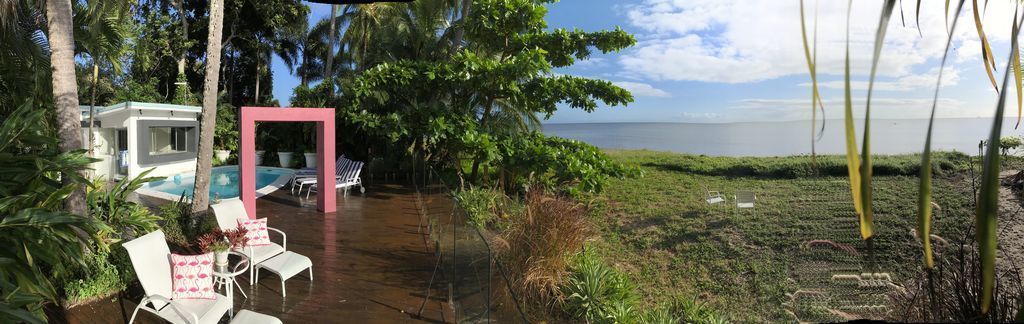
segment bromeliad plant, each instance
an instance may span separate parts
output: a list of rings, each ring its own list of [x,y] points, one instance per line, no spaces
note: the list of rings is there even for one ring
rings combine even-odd
[[[1022,73],[1017,39],[1021,23],[1019,10],[1014,11],[1011,38],[1010,54],[1001,87],[997,85],[994,74],[995,62],[990,45],[985,34],[977,0],[972,0],[972,8],[975,27],[982,46],[982,56],[985,72],[998,94],[996,111],[984,156],[980,192],[978,196],[975,219],[975,239],[979,254],[981,290],[978,299],[980,316],[987,316],[992,305],[995,286],[995,259],[997,244],[997,224],[1000,157],[1000,137],[1006,100],[1006,92],[1012,72],[1017,95],[1019,127],[1024,99],[1022,95]],[[873,56],[866,101],[862,150],[858,156],[852,108],[851,81],[849,47],[849,13],[847,23],[847,40],[845,64],[845,100],[844,119],[849,177],[854,206],[859,219],[861,236],[869,245],[874,232],[872,202],[872,166],[870,130],[871,97],[877,68],[886,31],[896,0],[886,0],[883,5],[875,37]],[[918,204],[919,225],[917,231],[924,247],[924,266],[930,272],[934,267],[931,239],[932,206],[931,197],[932,181],[931,140],[933,124],[938,101],[938,92],[941,85],[941,72],[948,56],[944,52],[934,97],[921,165]],[[816,61],[807,40],[803,1],[801,1],[801,19],[804,49],[812,82],[812,112],[822,105],[817,85]],[[945,5],[947,32],[946,52],[948,52],[955,28],[965,1],[957,0],[951,27],[949,23],[950,1],[946,0]],[[918,0],[917,11],[919,16],[922,1]],[[1024,320],[1024,312],[1020,312],[1020,318]],[[847,5],[852,7],[853,0]],[[1015,2],[1019,9],[1020,3]]]
[[[235,229],[225,231],[217,228],[199,237],[197,244],[201,251],[206,252],[224,252],[234,248],[241,248],[247,245],[248,239],[246,236],[247,231],[243,226],[239,226]]]

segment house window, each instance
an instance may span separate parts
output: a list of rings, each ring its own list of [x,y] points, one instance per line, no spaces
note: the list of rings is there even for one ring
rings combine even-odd
[[[192,127],[150,127],[150,155],[159,155],[187,152],[188,134]]]

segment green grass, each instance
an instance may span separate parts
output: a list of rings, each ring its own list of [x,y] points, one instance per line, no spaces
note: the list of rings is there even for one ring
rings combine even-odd
[[[805,320],[820,321],[837,320],[825,308],[873,317],[859,308],[801,301],[784,308],[783,303],[790,301],[786,294],[800,290],[825,290],[833,300],[844,299],[860,305],[885,304],[882,292],[851,288],[831,280],[831,275],[876,271],[890,273],[898,284],[909,278],[921,265],[921,248],[910,232],[916,225],[915,209],[919,155],[880,156],[875,159],[875,201],[877,234],[872,259],[860,238],[841,155],[818,157],[820,176],[812,176],[810,157],[748,158],[712,157],[645,151],[608,151],[612,160],[642,169],[644,177],[611,180],[602,193],[585,197],[592,207],[592,214],[601,232],[599,241],[594,244],[601,256],[631,276],[648,306],[660,305],[697,296],[731,320],[744,322],[793,320],[787,309]],[[970,172],[970,158],[953,152],[935,155],[934,201],[939,204],[933,233],[945,237],[961,236],[972,219]],[[739,211],[729,205],[710,207],[704,200],[704,187],[726,193],[730,199],[737,189],[754,190],[758,198],[756,209]],[[801,247],[809,240],[826,240],[855,247],[860,257],[839,250]]]

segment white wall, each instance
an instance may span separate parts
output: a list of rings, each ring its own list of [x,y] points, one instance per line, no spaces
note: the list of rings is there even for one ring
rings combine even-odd
[[[162,176],[166,177],[175,175],[181,173],[194,172],[197,161],[195,158],[167,163],[141,164],[139,161],[139,154],[148,154],[148,152],[140,152],[138,149],[139,145],[138,141],[141,139],[149,140],[149,134],[139,134],[148,131],[138,126],[138,121],[143,120],[172,120],[193,121],[197,119],[196,113],[178,112],[173,113],[166,111],[153,111],[145,110],[140,116],[138,111],[133,111],[133,116],[128,121],[128,135],[129,159],[129,177],[134,177],[151,168],[157,168],[147,176]]]
[[[196,162],[195,158],[167,163],[140,164],[139,154],[148,154],[148,152],[139,152],[138,147],[140,138],[148,139],[148,134],[138,134],[147,130],[139,127],[138,120],[170,120],[193,121],[197,119],[196,113],[178,111],[174,112],[155,110],[139,110],[134,109],[126,110],[121,109],[104,114],[97,114],[95,119],[100,122],[102,128],[95,128],[97,147],[95,157],[103,160],[92,165],[95,171],[94,175],[112,179],[116,174],[116,164],[117,147],[115,139],[116,128],[127,128],[128,160],[128,177],[134,177],[151,168],[157,168],[148,176],[172,176],[180,173],[194,172]],[[82,129],[83,144],[88,146],[88,127]]]

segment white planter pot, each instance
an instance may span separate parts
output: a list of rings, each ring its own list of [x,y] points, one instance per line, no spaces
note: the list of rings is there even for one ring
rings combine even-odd
[[[292,166],[292,160],[294,152],[278,152],[279,162],[281,167],[287,168]]]
[[[226,162],[226,161],[229,157],[231,152],[230,150],[215,150],[214,153],[214,157],[221,162]]]
[[[228,263],[228,259],[229,253],[226,251],[222,252],[215,252],[215,265],[219,267],[226,267]]]
[[[315,153],[304,153],[306,168],[316,168],[317,166],[316,162],[317,154]]]
[[[264,150],[258,150],[256,151],[255,152],[255,165],[258,166],[262,165],[263,163],[263,159],[265,152]]]

